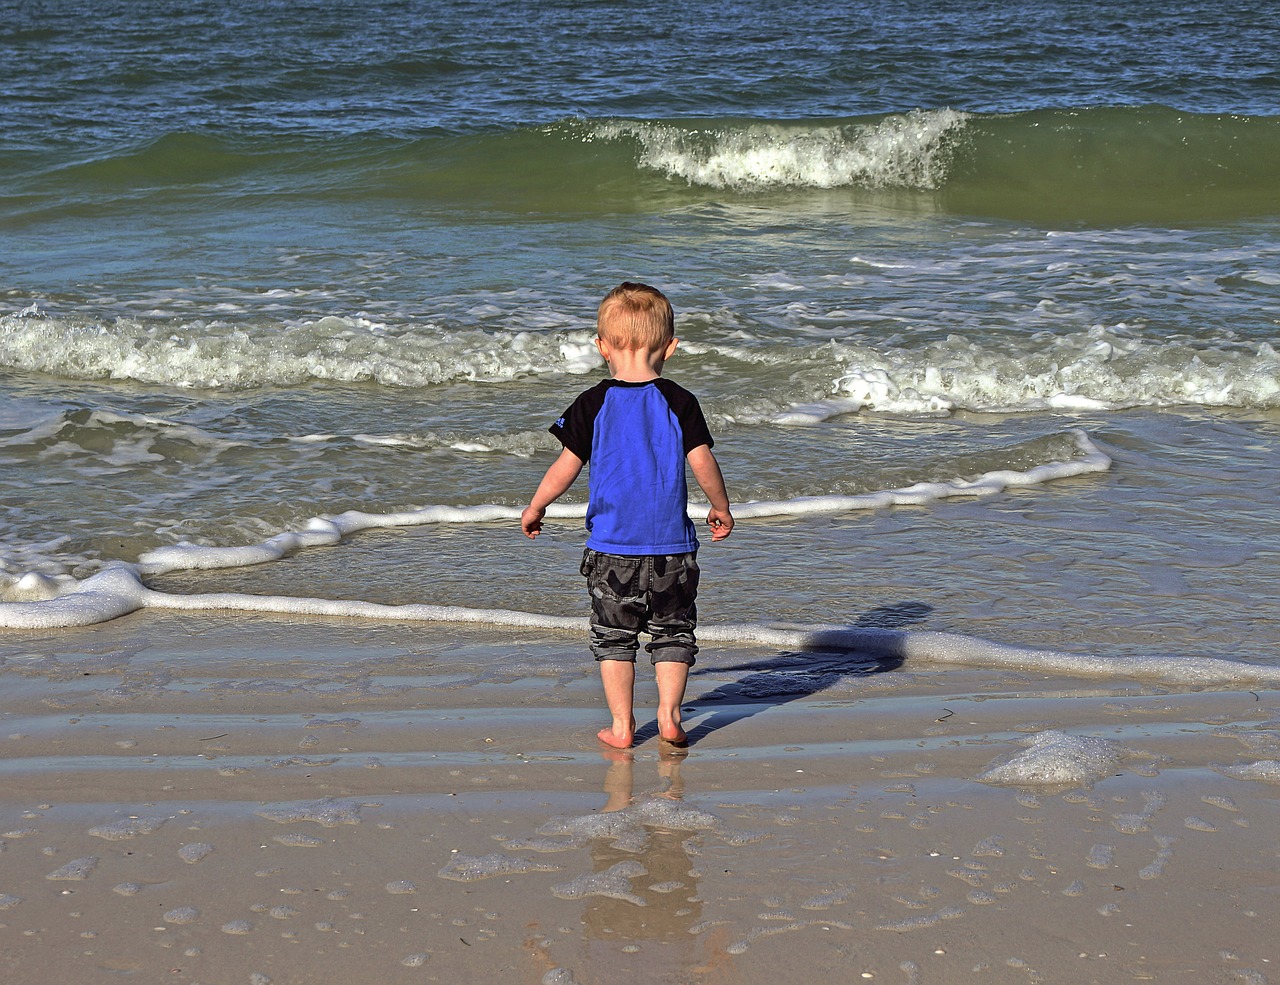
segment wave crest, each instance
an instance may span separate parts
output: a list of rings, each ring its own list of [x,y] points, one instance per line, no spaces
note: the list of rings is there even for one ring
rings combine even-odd
[[[121,319],[110,324],[25,313],[0,317],[0,366],[75,379],[118,379],[180,387],[237,390],[272,385],[298,385],[309,381],[370,382],[392,387],[420,387],[460,380],[494,382],[547,372],[584,373],[600,365],[588,331],[553,334],[487,332],[476,329],[449,331],[430,325],[394,329],[360,318],[326,317],[313,321],[269,324],[248,328],[226,324],[199,322],[178,325]]]
[[[873,121],[827,125],[768,123],[696,126],[664,122],[618,121],[598,124],[592,128],[595,138],[610,140],[632,138],[640,144],[639,163],[642,167],[699,186],[721,189],[746,190],[788,187],[828,189],[849,186],[883,189],[935,190],[944,184],[968,115],[954,110],[914,111]]]

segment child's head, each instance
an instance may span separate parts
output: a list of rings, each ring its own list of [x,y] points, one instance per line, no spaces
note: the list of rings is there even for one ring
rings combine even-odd
[[[656,352],[668,346],[674,337],[674,316],[672,307],[666,296],[656,288],[641,283],[625,282],[608,293],[599,306],[597,320],[598,336],[615,349]]]

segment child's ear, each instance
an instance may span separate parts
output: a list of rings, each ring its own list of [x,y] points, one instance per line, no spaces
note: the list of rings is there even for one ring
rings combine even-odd
[[[679,342],[678,338],[673,337],[667,345],[663,357],[663,361],[670,359],[676,350]]]
[[[601,337],[597,337],[594,341],[598,350],[605,361],[608,362],[610,358],[610,348],[608,342]]]

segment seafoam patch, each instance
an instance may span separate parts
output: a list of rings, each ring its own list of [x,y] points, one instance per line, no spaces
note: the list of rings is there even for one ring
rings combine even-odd
[[[313,822],[326,827],[335,827],[346,824],[352,825],[361,823],[360,813],[362,808],[381,806],[375,803],[348,803],[328,798],[310,803],[266,807],[256,810],[254,814],[279,823]]]
[[[1237,779],[1258,781],[1272,783],[1280,783],[1280,761],[1274,760],[1263,760],[1251,763],[1241,763],[1233,765],[1218,765],[1213,768],[1223,774]]]
[[[995,761],[976,777],[977,781],[998,785],[1035,786],[1090,786],[1114,770],[1125,756],[1125,749],[1115,742],[1097,737],[1073,735],[1056,730],[1049,730],[1020,741],[1027,749],[1012,756]]]
[[[504,875],[538,872],[560,872],[560,866],[529,859],[524,859],[500,853],[495,853],[484,856],[472,856],[459,854],[437,872],[440,877],[454,881],[471,882]]]

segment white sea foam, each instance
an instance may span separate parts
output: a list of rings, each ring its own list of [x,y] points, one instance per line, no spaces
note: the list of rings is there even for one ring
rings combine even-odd
[[[1084,411],[1186,405],[1262,408],[1280,406],[1280,355],[1270,343],[1246,344],[1227,338],[1192,343],[1185,340],[1151,341],[1134,337],[1121,325],[1061,335],[1041,333],[1010,346],[975,342],[957,335],[916,348],[887,348],[870,344],[833,343],[826,354],[839,373],[830,383],[830,395],[797,401],[782,411],[729,411],[736,422],[812,423],[859,410],[893,414],[937,416],[959,410],[999,413],[1053,410]],[[720,353],[750,362],[769,359],[769,354],[725,348]]]
[[[87,879],[96,868],[100,860],[98,856],[84,856],[72,860],[46,875],[45,878],[52,881],[78,881]]]
[[[729,125],[676,124],[645,121],[622,121],[594,124],[591,129],[592,139],[634,139],[640,144],[640,166],[695,185],[743,190],[779,187],[832,188],[856,185],[871,188],[937,189],[944,183],[951,161],[952,146],[963,130],[968,114],[946,109],[895,114],[879,121],[836,125],[753,123]]]
[[[313,321],[290,322],[252,329],[229,323],[194,321],[176,326],[167,320],[155,322],[122,318],[111,323],[44,316],[0,316],[0,365],[77,379],[126,379],[180,387],[238,389],[303,383],[310,380],[369,381],[392,387],[420,387],[452,381],[499,381],[554,372],[582,374],[602,365],[587,330],[543,334],[488,332],[475,329],[450,331],[432,324],[390,327],[364,319],[329,316]]]
[[[126,840],[153,833],[166,823],[167,817],[134,817],[94,826],[88,830],[88,834],[107,840]]]
[[[1011,488],[1031,486],[1070,477],[1106,471],[1111,467],[1111,459],[1096,447],[1083,432],[1074,432],[1081,456],[1062,462],[1049,462],[1024,471],[1000,470],[987,473],[975,479],[920,483],[907,487],[857,495],[799,497],[782,502],[759,502],[734,505],[735,517],[745,518],[816,513],[831,513],[884,508],[897,505],[922,505],[954,497],[976,497],[993,495]]]
[[[1226,331],[1198,340],[1140,338],[1125,324],[1064,333],[1044,332],[1009,340],[972,338],[957,334],[909,346],[885,346],[882,341],[853,334],[817,348],[761,345],[757,339],[684,342],[685,359],[709,357],[786,377],[801,371],[814,390],[762,408],[759,398],[721,397],[708,412],[739,423],[805,423],[860,410],[909,415],[941,415],[961,410],[997,413],[1185,405],[1261,408],[1280,406],[1280,357],[1270,342],[1247,343]],[[505,381],[532,376],[591,373],[602,366],[588,329],[506,333],[476,329],[446,330],[426,323],[390,327],[356,318],[325,317],[313,322],[286,322],[248,329],[231,323],[121,320],[112,324],[51,317],[0,316],[0,365],[75,379],[126,379],[168,386],[235,390],[323,381],[370,382],[389,387],[421,388],[456,381]],[[234,443],[173,422],[140,416],[120,418],[145,433],[118,435],[102,464],[122,469],[155,460],[149,435],[217,447]],[[367,442],[434,446],[484,445],[509,452],[527,441],[504,442],[503,436],[361,436]],[[67,421],[52,419],[17,437],[24,443],[56,441]],[[799,315],[819,322],[849,313],[806,310]],[[102,428],[113,423],[103,411],[87,423]],[[295,440],[327,440],[333,436],[319,435]]]
[[[1076,785],[1088,787],[1111,772],[1121,760],[1122,751],[1116,743],[1099,737],[1073,735],[1055,730],[1049,730],[1021,741],[1028,749],[989,767],[976,777],[981,782],[1004,785],[1037,786]]]
[[[1217,770],[1225,775],[1244,780],[1250,780],[1280,784],[1280,761],[1274,760],[1264,760],[1255,762],[1231,765],[1215,766]]]
[[[560,870],[560,866],[498,853],[478,857],[459,854],[438,871],[440,878],[464,882],[472,882],[503,875],[543,872],[556,872]]]
[[[1280,683],[1280,668],[1213,658],[1171,657],[1113,657],[1016,647],[977,638],[942,632],[886,630],[837,626],[777,627],[764,624],[726,624],[701,627],[698,636],[707,641],[751,643],[793,650],[854,651],[900,658],[906,663],[967,665],[1095,678],[1136,678],[1182,684]],[[51,602],[0,605],[0,613],[7,625],[50,628],[93,624],[146,607],[161,609],[250,611],[404,621],[451,622],[495,626],[520,626],[582,633],[587,627],[587,619],[508,610],[420,604],[390,605],[357,601],[219,593],[176,596],[144,588],[134,570],[121,566],[86,579],[78,590]]]
[[[584,874],[566,883],[553,886],[551,891],[554,896],[563,899],[579,899],[589,896],[599,896],[621,900],[642,907],[647,905],[646,900],[631,890],[631,879],[647,874],[645,867],[639,862],[632,860],[624,860],[601,872]]]

